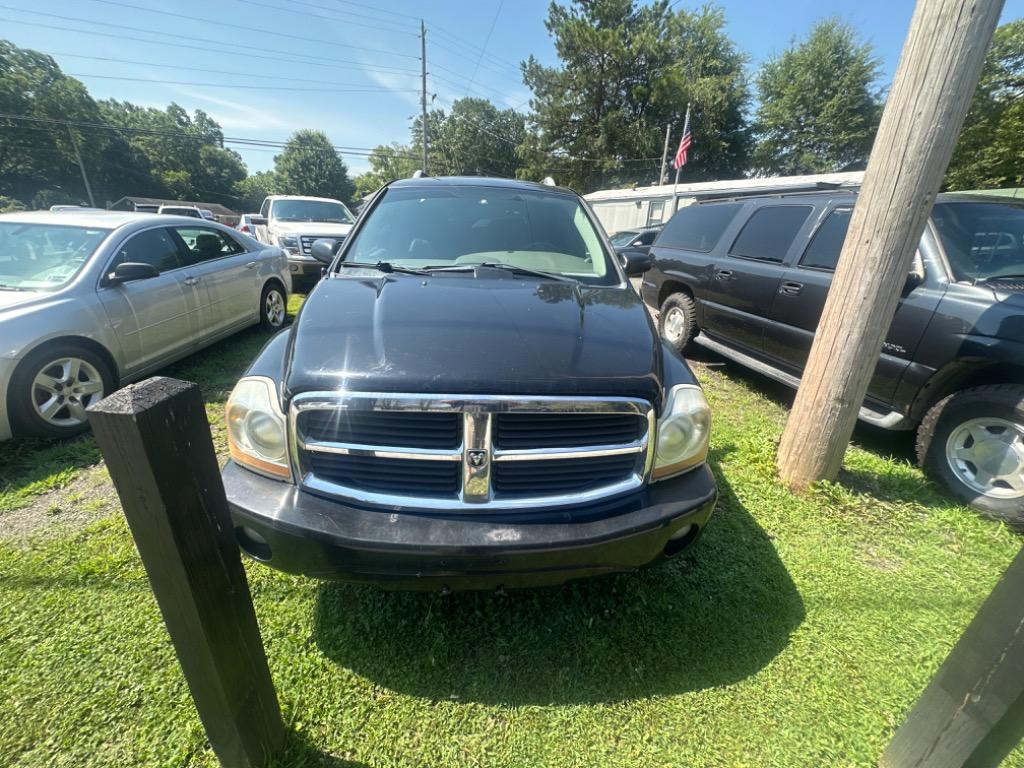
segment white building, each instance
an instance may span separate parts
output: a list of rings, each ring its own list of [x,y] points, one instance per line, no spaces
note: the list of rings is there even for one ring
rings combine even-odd
[[[807,191],[841,187],[859,187],[863,178],[863,171],[801,176],[754,178],[671,185],[662,185],[612,190],[600,190],[584,196],[609,234],[622,230],[658,225],[667,221],[678,208],[703,199],[781,192]]]

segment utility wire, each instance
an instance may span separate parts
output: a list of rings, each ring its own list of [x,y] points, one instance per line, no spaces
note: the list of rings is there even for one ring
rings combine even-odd
[[[234,89],[272,90],[306,92],[364,93],[383,93],[418,92],[418,89],[406,89],[376,88],[372,87],[338,88],[305,87],[295,86],[269,86],[262,84],[254,84],[240,85],[224,83],[215,83],[168,80],[94,74],[65,72],[65,74],[72,77],[137,82],[154,83],[166,85],[177,85]]]
[[[487,34],[479,57],[478,57],[467,87],[467,95],[472,86],[479,71],[481,61],[485,53],[503,6],[504,0],[499,0],[498,6]]]
[[[177,18],[185,19],[193,23],[198,22],[215,25],[222,30],[224,26],[224,20],[197,16],[141,6],[115,0],[88,0],[93,2]],[[314,42],[323,43],[334,46],[338,45],[339,41],[305,35],[292,34],[276,30],[272,30],[246,25],[244,29],[246,33],[256,33],[281,38],[295,39],[305,43]],[[400,53],[379,48],[371,48],[352,45],[346,42],[343,47],[348,50],[359,50],[383,54],[394,57],[417,59],[414,55]]]
[[[163,31],[110,23],[37,11],[31,11],[0,4],[0,9],[61,20],[88,24],[169,38],[181,39],[193,42],[204,42],[212,45],[229,46],[233,44],[214,39],[171,34]],[[346,64],[362,70],[386,72],[397,74],[417,74],[413,71],[393,67],[367,66],[361,61],[350,59],[341,59],[317,56],[318,62],[299,61],[298,64],[327,66],[319,62],[330,62],[334,64]],[[254,58],[267,58],[246,52],[227,50],[211,50],[205,46],[180,46],[211,52],[242,55]],[[270,53],[286,54],[289,58],[285,61],[295,62],[296,57],[315,58],[310,55],[298,54],[293,51],[267,48],[260,49]],[[73,30],[79,33],[94,34],[111,37],[110,33],[101,33],[84,30]],[[146,44],[168,44],[161,41],[145,40]],[[69,31],[63,27],[55,27],[64,31]],[[46,26],[41,24],[32,24],[36,26]]]

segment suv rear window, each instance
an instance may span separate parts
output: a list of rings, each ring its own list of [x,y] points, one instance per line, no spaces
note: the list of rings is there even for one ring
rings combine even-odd
[[[849,226],[852,214],[852,209],[838,209],[830,213],[814,235],[801,260],[800,266],[809,268],[834,271],[836,267]]]
[[[658,240],[658,246],[704,252],[708,252],[713,249],[730,223],[742,207],[740,203],[692,205],[680,209],[667,223]]]
[[[733,244],[729,254],[741,257],[773,262],[782,262],[795,237],[812,211],[813,206],[766,206],[756,210],[747,222]]]

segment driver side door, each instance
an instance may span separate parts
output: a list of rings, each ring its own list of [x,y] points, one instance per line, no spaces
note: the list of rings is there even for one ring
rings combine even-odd
[[[98,289],[98,294],[112,329],[120,342],[125,362],[123,375],[127,376],[159,366],[195,344],[198,331],[198,314],[200,307],[196,291],[188,283],[178,246],[167,227],[157,227],[130,235],[118,245],[105,271],[108,276],[120,263],[135,262],[150,264],[160,273],[155,277],[118,284],[110,283],[104,276]]]

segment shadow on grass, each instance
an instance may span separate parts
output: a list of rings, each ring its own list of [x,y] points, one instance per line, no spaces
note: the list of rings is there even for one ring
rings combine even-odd
[[[434,700],[452,699],[490,704],[563,704],[609,702],[709,688],[739,681],[762,669],[786,646],[790,633],[804,620],[803,602],[771,542],[725,482],[720,481],[720,498],[716,515],[691,554],[642,571],[544,590],[449,595],[385,592],[377,588],[325,583],[317,597],[314,636],[323,653],[335,662],[389,689]]]
[[[290,731],[286,736],[286,742],[282,753],[270,762],[269,768],[369,768],[366,764],[339,758],[324,752],[307,740],[303,735]]]

